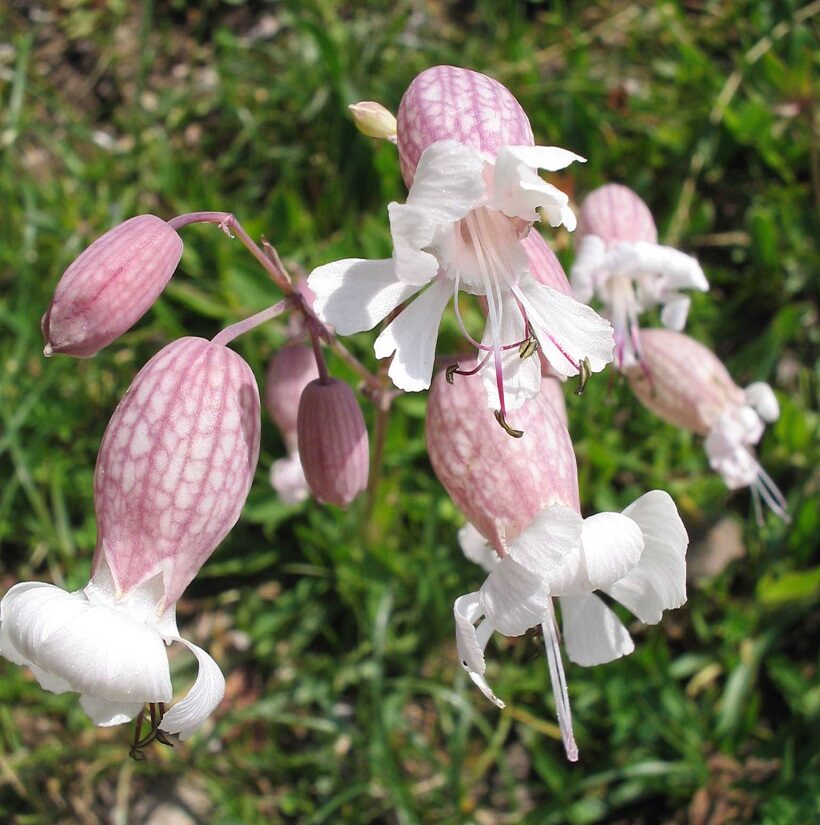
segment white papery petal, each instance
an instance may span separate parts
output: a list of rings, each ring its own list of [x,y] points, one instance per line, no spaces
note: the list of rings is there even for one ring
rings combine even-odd
[[[752,454],[739,438],[735,428],[721,426],[720,421],[707,436],[704,443],[705,449],[712,469],[719,473],[728,487],[732,489],[739,489],[753,484],[760,473],[760,466]]]
[[[177,703],[165,714],[159,727],[164,731],[170,733],[178,733],[180,740],[185,740],[191,736],[213,712],[223,699],[225,690],[225,680],[220,668],[210,655],[199,647],[180,637],[169,640],[181,642],[193,652],[199,665],[198,675],[192,687],[184,699]]]
[[[613,359],[614,343],[613,331],[610,323],[589,307],[533,280],[529,275],[521,279],[515,291],[524,306],[541,348],[554,370],[564,377],[579,373],[577,365],[586,357],[592,372],[599,372]]]
[[[570,660],[582,666],[591,666],[611,661],[633,652],[634,644],[626,628],[613,611],[597,596],[592,593],[579,596],[566,596],[560,598],[564,644]]]
[[[570,279],[574,298],[583,303],[588,303],[593,297],[597,284],[597,277],[605,261],[605,242],[597,235],[586,235],[581,239],[576,256],[570,271]]]
[[[435,234],[436,226],[425,209],[409,204],[400,204],[393,202],[388,207],[394,249],[393,256],[396,276],[399,281],[420,287],[430,282],[438,273],[439,263],[436,257],[423,249],[431,244]]]
[[[392,259],[372,260],[346,259],[323,265],[313,270],[308,279],[308,286],[316,297],[312,308],[322,320],[332,325],[337,333],[346,335],[368,330],[385,318],[393,309],[418,291],[418,286],[398,281]]]
[[[771,423],[777,420],[780,414],[779,403],[771,387],[766,382],[755,382],[747,387],[744,391],[745,400],[757,413],[763,421]]]
[[[270,473],[270,481],[281,502],[289,505],[300,503],[308,499],[310,495],[310,491],[306,481],[298,451],[294,451],[286,458],[280,459],[273,462]]]
[[[430,386],[435,356],[435,350],[442,314],[452,294],[452,286],[446,278],[439,278],[407,307],[383,330],[374,343],[374,350],[377,358],[387,358],[395,352],[388,374],[398,388],[410,392],[423,390]]]
[[[447,140],[434,143],[426,148],[419,159],[414,178],[407,197],[407,204],[422,210],[434,225],[453,223],[466,216],[482,197],[486,187],[483,175],[484,162],[473,149],[455,141]]]
[[[73,691],[117,703],[169,702],[171,697],[171,684],[165,647],[158,631],[131,618],[125,611],[104,603],[89,603],[81,592],[70,594],[52,585],[41,583],[23,583],[13,587],[2,600],[2,639],[0,649],[6,657],[12,649],[42,671],[68,683]]]
[[[529,628],[540,624],[546,616],[549,604],[549,591],[546,581],[542,577],[530,572],[508,555],[500,560],[483,584],[480,593],[481,604],[485,615],[495,629],[507,636],[520,636]]]
[[[536,355],[523,359],[519,355],[518,347],[501,352],[501,359],[506,410],[511,411],[519,408],[528,400],[538,394],[541,381],[540,361]],[[525,339],[525,327],[523,318],[514,296],[511,292],[505,290],[502,294],[502,303],[499,346],[514,344]],[[500,400],[491,356],[490,362],[480,373],[486,390],[490,409],[500,410]],[[488,346],[493,345],[491,324],[488,319],[481,344]]]
[[[639,561],[644,548],[644,540],[640,527],[630,517],[617,513],[599,513],[584,519],[581,538],[583,555],[588,579],[592,589],[602,589],[624,577]]]
[[[666,302],[662,308],[660,317],[662,325],[667,328],[677,331],[682,331],[685,326],[691,302],[687,296],[676,294],[670,296],[666,296]]]
[[[499,708],[505,708],[504,702],[497,697],[489,686],[484,676],[486,668],[484,656],[484,649],[492,632],[492,627],[486,619],[477,628],[474,623],[482,617],[482,610],[479,599],[479,594],[474,592],[460,597],[454,602],[454,614],[456,626],[456,640],[458,655],[463,666],[473,682],[489,700]]]
[[[135,718],[144,707],[144,702],[112,702],[89,695],[81,695],[79,704],[95,725],[102,727],[110,727],[126,723]]]
[[[543,580],[549,593],[553,594],[567,591],[577,583],[581,569],[582,517],[572,508],[560,505],[544,507],[509,546],[509,557],[535,576]]]
[[[624,577],[605,589],[608,594],[626,607],[643,622],[653,624],[659,622],[664,610],[680,607],[686,600],[686,573],[685,560],[688,543],[688,536],[674,503],[665,491],[656,490],[646,493],[622,511],[640,527],[644,540],[644,550],[637,565]]]
[[[472,523],[468,522],[458,530],[458,542],[463,553],[467,559],[479,565],[489,573],[500,560],[497,554],[484,537]]]
[[[673,248],[644,241],[639,241],[631,245],[635,255],[633,267],[637,271],[662,274],[665,286],[669,289],[695,289],[701,291],[708,291],[709,285],[705,275],[697,260],[691,256]]]
[[[507,153],[517,160],[532,168],[543,169],[547,171],[557,171],[567,167],[574,162],[586,163],[586,158],[563,148],[551,146],[506,146],[499,150],[499,157],[503,153]]]

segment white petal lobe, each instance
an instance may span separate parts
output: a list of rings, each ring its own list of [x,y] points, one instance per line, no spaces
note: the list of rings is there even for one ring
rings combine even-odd
[[[370,260],[346,259],[326,264],[313,270],[308,279],[308,286],[315,295],[314,309],[320,318],[333,326],[339,334],[346,335],[371,329],[401,303],[409,298],[418,290],[418,286],[401,282],[396,277],[393,259]]]
[[[591,666],[608,662],[629,654],[634,650],[634,644],[627,630],[612,610],[595,594],[587,594],[582,596],[568,596],[560,598],[562,614],[562,625],[565,645],[569,658],[578,665]]]
[[[582,531],[582,544],[587,576],[592,589],[602,589],[624,577],[639,561],[644,548],[643,534],[637,523],[625,515],[616,513],[600,513],[584,519]]]
[[[386,327],[375,341],[374,350],[377,358],[385,358],[396,353],[388,373],[396,386],[408,392],[419,391],[429,387],[432,377],[437,337],[442,315],[451,296],[451,284],[444,278],[437,280],[408,306]]]
[[[225,680],[219,667],[210,655],[202,649],[181,637],[176,637],[171,640],[180,642],[190,649],[196,657],[199,667],[198,674],[194,684],[185,698],[173,706],[165,715],[160,725],[160,729],[169,733],[177,733],[183,741],[191,736],[213,712],[223,699],[225,690]]]

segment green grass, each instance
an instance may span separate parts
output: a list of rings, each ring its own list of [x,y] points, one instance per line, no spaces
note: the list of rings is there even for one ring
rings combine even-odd
[[[183,333],[208,335],[279,297],[249,255],[210,226],[185,229],[182,266],[162,299],[135,329],[91,360],[43,359],[38,324],[60,274],[85,245],[122,218],[149,210],[166,217],[200,208],[232,210],[254,236],[266,235],[284,258],[307,268],[343,256],[389,255],[386,202],[404,197],[394,149],[359,136],[346,115],[347,103],[373,98],[394,109],[415,72],[442,61],[484,70],[508,85],[530,114],[538,143],[565,146],[590,159],[559,182],[577,198],[608,179],[628,183],[650,204],[663,240],[699,256],[713,289],[694,298],[687,331],[716,349],[739,384],[769,380],[779,396],[783,415],[761,441],[761,461],[787,495],[793,522],[756,525],[747,490],[732,494],[709,472],[700,440],[674,430],[634,405],[627,388],[598,375],[582,399],[569,399],[585,511],[621,508],[647,488],[668,488],[678,503],[697,555],[709,552],[708,533],[717,523],[738,523],[743,555],[711,579],[690,583],[689,603],[656,627],[638,631],[634,655],[594,669],[566,666],[582,761],[568,765],[556,733],[546,665],[534,639],[496,640],[488,647],[490,678],[512,709],[499,713],[476,692],[456,662],[451,609],[454,597],[481,584],[482,574],[461,557],[454,537],[461,518],[432,475],[423,442],[424,397],[401,398],[390,424],[384,480],[369,525],[360,504],[348,510],[279,504],[267,484],[268,469],[283,447],[266,420],[259,471],[242,520],[209,561],[178,607],[182,627],[217,658],[228,678],[228,696],[211,723],[188,744],[152,750],[144,763],[127,759],[130,730],[92,728],[72,696],[43,693],[25,670],[0,660],[0,822],[160,823],[158,804],[187,805],[203,822],[648,823],[662,822],[807,823],[817,816],[820,691],[817,680],[818,513],[816,472],[817,212],[816,7],[756,0],[683,4],[472,2],[410,3],[342,2],[79,2],[26,16],[25,3],[0,8],[0,449],[0,568],[2,592],[18,580],[41,579],[76,589],[86,582],[95,538],[91,474],[106,419],[139,367],[164,344]],[[259,378],[285,332],[273,324],[236,342]],[[549,234],[563,261],[572,260],[568,234]],[[370,338],[364,334],[347,343],[371,364]],[[180,682],[193,678],[192,664],[183,658],[173,663]]]

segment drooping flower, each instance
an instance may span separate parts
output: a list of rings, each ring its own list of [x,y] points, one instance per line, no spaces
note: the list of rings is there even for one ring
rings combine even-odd
[[[495,389],[490,405],[503,417],[537,392],[541,372],[518,354],[519,347],[534,338],[559,375],[566,376],[602,369],[612,358],[613,343],[610,325],[589,308],[541,282],[532,273],[525,241],[540,208],[550,225],[576,226],[567,196],[538,176],[537,169],[555,171],[583,158],[562,148],[534,146],[530,123],[517,101],[503,85],[481,74],[445,65],[425,70],[411,83],[399,106],[397,139],[401,165],[409,190],[406,203],[388,205],[394,256],[384,260],[346,259],[318,267],[309,277],[317,314],[344,335],[372,328],[405,301],[418,296],[383,330],[374,344],[377,358],[394,356],[388,374],[399,388],[414,392],[430,386],[439,323],[451,299],[460,323],[457,298],[460,291],[486,297],[488,321],[481,343],[464,333],[482,354]]]
[[[94,492],[98,534],[90,583],[82,590],[70,593],[48,583],[30,582],[14,585],[0,602],[0,654],[18,664],[28,666],[44,689],[57,693],[79,692],[81,706],[97,726],[124,724],[141,713],[145,704],[162,706],[173,699],[166,645],[179,641],[192,651],[200,668],[191,692],[163,715],[158,729],[187,739],[221,702],[225,683],[218,666],[206,652],[180,636],[175,619],[175,603],[213,550],[236,522],[248,492],[259,453],[259,395],[252,372],[242,358],[226,347],[198,338],[183,338],[164,348],[140,371],[109,422],[100,448],[95,475]]]
[[[661,306],[661,322],[666,327],[680,331],[685,325],[691,300],[679,291],[685,289],[708,290],[708,282],[698,262],[692,257],[672,248],[657,244],[657,229],[647,205],[630,188],[617,184],[607,184],[591,192],[582,203],[576,236],[577,255],[571,270],[571,279],[574,295],[579,301],[588,302],[594,297],[603,302],[605,315],[612,321],[615,331],[615,362],[619,369],[633,365],[640,356],[639,315],[656,306]]]
[[[179,262],[183,249],[182,239],[164,220],[153,215],[141,215],[127,220],[100,237],[71,264],[59,281],[50,306],[42,320],[42,329],[46,342],[45,355],[61,353],[82,357],[90,357],[125,332],[151,307],[168,282]]]
[[[292,343],[278,350],[268,365],[265,393],[265,407],[280,431],[288,453],[287,458],[279,459],[273,463],[270,475],[271,483],[282,501],[287,504],[294,504],[308,499],[310,491],[304,473],[298,451],[297,426],[299,403],[303,391],[308,384],[319,377],[314,354],[309,346]]]
[[[626,370],[626,377],[634,393],[645,406],[667,422],[705,437],[705,446],[711,467],[721,475],[730,490],[750,486],[760,516],[760,498],[781,518],[788,519],[786,502],[781,492],[755,458],[753,447],[761,439],[766,423],[776,421],[779,416],[779,404],[771,388],[763,382],[755,382],[743,390],[735,384],[725,367],[711,350],[685,334],[670,330],[650,329],[640,332],[646,370],[636,366]]]
[[[682,605],[685,600],[685,554],[689,539],[670,496],[658,490],[647,493],[620,513],[603,513],[584,518],[580,514],[576,464],[568,432],[545,396],[541,394],[510,417],[525,433],[519,440],[504,437],[477,403],[476,388],[468,383],[456,390],[439,374],[431,388],[426,429],[429,454],[437,476],[473,527],[464,528],[459,537],[466,554],[490,572],[481,589],[458,598],[454,606],[458,654],[471,679],[495,705],[504,706],[487,683],[484,651],[493,632],[516,637],[539,625],[543,632],[558,717],[568,758],[577,759],[553,600],[559,597],[564,641],[570,660],[585,666],[603,663],[630,653],[635,648],[626,627],[594,591],[602,591],[623,604],[643,622],[658,623],[664,610]],[[490,547],[498,559],[491,562]]]
[[[325,377],[310,382],[302,392],[299,405],[297,428],[299,453],[306,480],[311,491],[319,501],[346,507],[367,487],[369,472],[369,440],[363,414],[353,391],[345,382],[335,378]]]

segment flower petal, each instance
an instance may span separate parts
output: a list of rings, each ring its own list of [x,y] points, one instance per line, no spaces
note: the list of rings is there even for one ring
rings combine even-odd
[[[518,636],[544,621],[549,606],[549,589],[544,578],[531,572],[507,555],[495,566],[480,589],[481,606],[488,620],[496,630],[507,636]]]
[[[520,358],[519,349],[515,348],[501,352],[501,365],[506,409],[510,411],[519,408],[529,399],[538,394],[541,381],[540,360],[536,357]],[[502,294],[499,347],[515,344],[526,338],[524,320],[513,294],[505,290]],[[491,362],[481,373],[487,394],[489,409],[500,410],[500,402],[495,371]],[[491,323],[488,321],[481,344],[493,347]]]
[[[581,566],[581,543],[583,518],[573,509],[559,504],[541,509],[526,528],[509,545],[509,556],[530,573],[544,580],[549,592],[553,594],[563,592],[571,588],[577,582]]]
[[[500,560],[497,554],[484,537],[472,523],[468,522],[458,530],[458,539],[461,550],[467,559],[479,565],[489,573]]]
[[[672,293],[665,296],[665,302],[661,312],[661,322],[664,327],[677,331],[682,331],[685,326],[691,301],[687,296]]]
[[[0,608],[0,651],[9,658],[16,653],[45,673],[70,685],[71,690],[116,703],[168,702],[172,696],[167,657],[162,638],[157,630],[133,619],[123,610],[108,604],[88,602],[82,593],[68,593],[52,585],[41,583],[24,583],[13,586],[3,599]]]
[[[507,152],[518,161],[534,169],[543,169],[547,171],[557,171],[567,167],[574,162],[586,163],[585,158],[570,151],[559,147],[551,146],[505,146],[498,153]]]
[[[625,626],[610,608],[595,593],[576,596],[565,596],[560,598],[564,644],[571,661],[583,666],[591,666],[608,662],[629,654],[634,650],[634,644]]]
[[[453,223],[466,216],[482,197],[486,186],[483,175],[483,161],[473,149],[455,141],[445,140],[430,144],[421,155],[407,199],[407,205],[420,208],[433,225]],[[431,240],[432,236],[424,240],[419,246],[426,245]]]
[[[638,241],[631,245],[634,257],[633,266],[636,271],[662,274],[666,289],[695,289],[701,291],[708,291],[709,285],[701,266],[695,258],[674,248],[644,241]]]
[[[398,315],[380,334],[374,344],[374,350],[377,358],[385,358],[395,353],[388,374],[398,388],[411,392],[425,389],[430,386],[435,356],[435,348],[442,315],[452,295],[452,286],[446,278],[439,278]]]
[[[578,375],[580,362],[588,357],[590,370],[595,373],[601,370],[613,359],[614,342],[611,324],[589,307],[548,287],[535,282],[530,276],[525,276],[514,289],[526,311],[542,350],[553,368],[562,376]]]
[[[654,490],[643,495],[624,510],[624,514],[634,521],[640,528],[644,539],[644,549],[638,564],[622,578],[605,589],[608,594],[626,607],[642,621],[651,624],[659,622],[664,610],[680,607],[686,600],[686,573],[685,560],[688,543],[688,536],[674,503],[670,496],[664,491]]]
[[[571,284],[574,297],[582,303],[588,303],[595,293],[599,274],[606,259],[604,241],[597,235],[586,235],[581,240],[570,273]]]
[[[308,279],[308,286],[315,295],[314,310],[323,321],[332,325],[339,334],[346,335],[370,329],[390,313],[393,309],[418,291],[418,286],[401,282],[396,276],[393,259],[370,260],[354,259],[345,259],[323,265],[313,270]]]
[[[473,682],[489,700],[499,708],[504,708],[506,704],[494,694],[483,675],[486,669],[484,650],[492,632],[492,625],[485,619],[477,628],[474,623],[483,616],[478,593],[474,592],[460,597],[454,602],[454,614],[456,625],[456,641],[458,653],[461,662]]]
[[[746,403],[752,407],[764,422],[774,422],[779,418],[780,412],[778,400],[770,386],[764,382],[755,382],[745,388],[744,393]]]
[[[639,561],[644,548],[644,540],[640,527],[628,516],[617,513],[599,513],[584,519],[581,538],[587,577],[592,589],[601,589],[624,577]]]
[[[190,642],[180,637],[173,637],[169,641],[178,641],[185,645],[196,657],[199,667],[198,674],[193,686],[183,700],[177,703],[165,714],[159,728],[167,733],[179,733],[180,740],[185,740],[191,736],[213,712],[223,699],[225,690],[225,681],[219,666],[207,652]]]
[[[79,704],[95,725],[102,727],[110,727],[129,722],[137,716],[144,706],[143,702],[113,702],[88,695],[81,695]]]

